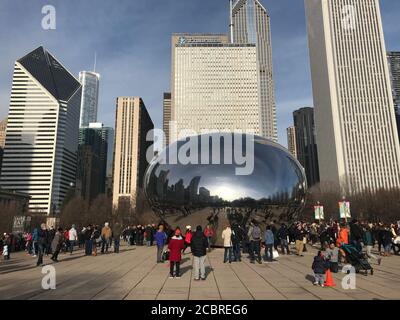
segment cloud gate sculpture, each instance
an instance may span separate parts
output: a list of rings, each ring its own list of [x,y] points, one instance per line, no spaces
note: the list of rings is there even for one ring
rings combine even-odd
[[[221,234],[226,225],[236,223],[245,226],[251,221],[256,221],[264,225],[273,220],[289,222],[295,219],[304,208],[307,185],[303,168],[293,156],[283,147],[262,137],[245,134],[215,133],[190,137],[173,143],[151,161],[145,175],[145,194],[153,210],[159,217],[173,228],[179,225],[183,230],[188,224],[194,228],[198,225],[205,226],[210,223],[216,232],[215,245],[221,244]]]

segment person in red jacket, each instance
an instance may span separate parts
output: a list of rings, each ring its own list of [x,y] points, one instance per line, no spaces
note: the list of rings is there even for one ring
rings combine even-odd
[[[211,244],[212,240],[214,237],[214,230],[211,225],[207,225],[207,226],[204,231],[204,234],[207,239],[208,243],[208,249],[210,252],[211,248]]]
[[[185,252],[188,246],[189,247],[190,247],[192,235],[191,226],[186,226],[186,230],[185,237],[183,253],[185,253]]]
[[[175,275],[176,278],[180,278],[180,263],[182,258],[181,255],[182,250],[185,248],[185,244],[183,239],[181,235],[181,231],[179,227],[175,229],[175,235],[171,238],[169,244],[168,248],[169,246],[170,255],[169,253],[170,269],[170,278],[174,278],[174,275]],[[174,273],[174,269],[176,269],[175,274]]]

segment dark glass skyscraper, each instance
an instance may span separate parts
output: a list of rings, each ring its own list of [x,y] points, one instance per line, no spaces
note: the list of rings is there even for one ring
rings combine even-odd
[[[400,52],[388,52],[388,63],[391,80],[393,97],[394,104],[396,116],[397,129],[399,140],[400,138]]]
[[[298,109],[293,114],[294,120],[294,124],[296,135],[297,158],[305,170],[308,184],[310,187],[320,181],[317,149],[314,119],[314,109],[309,107]]]

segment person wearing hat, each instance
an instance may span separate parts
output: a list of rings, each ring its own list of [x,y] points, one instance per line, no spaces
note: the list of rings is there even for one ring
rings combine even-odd
[[[191,227],[189,224],[187,227],[186,225],[186,230],[185,237],[183,253],[185,253],[185,252],[188,246],[189,247],[190,247],[192,235]]]
[[[170,252],[169,256],[170,266],[170,278],[174,278],[174,275],[176,278],[180,278],[180,265],[182,257],[181,253],[185,246],[184,241],[181,235],[181,231],[179,227],[178,226],[175,230],[174,236],[170,239],[168,247]]]
[[[108,222],[106,222],[101,232],[102,244],[101,253],[104,254],[104,252],[108,253],[108,249],[110,244],[110,240],[112,239],[112,231],[110,227]]]

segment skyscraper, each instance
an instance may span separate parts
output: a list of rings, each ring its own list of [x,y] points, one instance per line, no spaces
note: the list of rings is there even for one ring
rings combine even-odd
[[[7,118],[6,118],[0,122],[0,171],[1,173],[1,169],[3,156],[5,145],[6,134],[7,122]]]
[[[396,131],[395,115],[379,4],[379,0],[305,0],[306,9],[315,113],[319,164],[321,182],[329,181],[339,183],[351,192],[358,192],[366,189],[375,190],[382,188],[400,187],[400,149]]]
[[[256,49],[254,44],[230,44],[226,36],[218,35],[183,35],[179,36],[173,35],[173,62],[172,119],[176,125],[177,134],[181,134],[185,130],[193,130],[198,133],[203,129],[231,130],[252,130],[257,134],[261,135],[261,121],[259,105],[258,76],[257,68]],[[170,143],[176,140],[175,134],[170,131]],[[174,38],[179,40],[174,42]]]
[[[109,140],[112,139],[111,134],[114,129],[106,127],[101,123],[89,123],[88,128],[80,128],[79,142],[78,163],[77,189],[83,199],[89,200],[89,202],[95,199],[97,195],[105,193],[106,181],[108,166],[108,159],[112,158],[112,151],[109,156]]]
[[[169,145],[170,135],[169,128],[170,130],[171,112],[171,93],[164,93],[163,98],[163,129],[165,136],[165,141],[163,142],[163,146],[165,147]]]
[[[75,182],[76,176],[80,105],[81,99],[81,86],[77,79],[57,60],[44,47],[39,47],[15,62],[7,129],[6,140],[0,184],[2,188],[25,193],[31,196],[29,203],[29,211],[49,214],[58,212],[66,194]]]
[[[99,84],[100,76],[98,73],[87,71],[83,71],[79,73],[79,80],[82,85],[81,113],[80,114],[80,127],[88,127],[89,123],[93,123],[97,122],[98,103],[99,91]]]
[[[116,103],[115,146],[114,171],[113,180],[113,205],[115,209],[127,205],[131,208],[136,208],[136,201],[139,191],[143,186],[144,174],[148,164],[146,157],[146,152],[152,145],[152,141],[146,141],[146,137],[149,131],[154,129],[154,125],[141,98],[137,97],[118,97]]]
[[[396,120],[399,140],[400,140],[400,52],[388,52],[388,62],[391,81],[392,86],[392,90],[394,103]]]
[[[295,157],[297,158],[296,135],[295,127],[293,126],[287,128],[287,137],[288,149],[291,154]]]
[[[319,182],[319,176],[318,153],[316,141],[314,118],[314,108],[307,107],[294,111],[293,115],[296,140],[297,159],[305,169],[308,185],[311,186]]]
[[[270,18],[266,9],[259,0],[237,0],[232,7],[231,28],[233,43],[246,44],[255,44],[257,49],[257,63],[259,83],[259,106],[260,110],[259,114],[261,123],[261,135],[274,141],[277,141],[276,107],[275,100],[273,73],[272,52]]]

